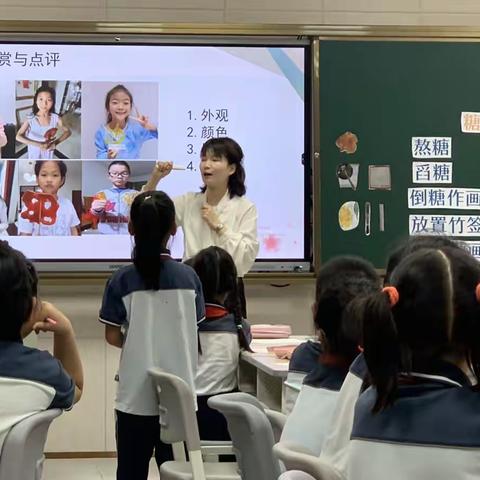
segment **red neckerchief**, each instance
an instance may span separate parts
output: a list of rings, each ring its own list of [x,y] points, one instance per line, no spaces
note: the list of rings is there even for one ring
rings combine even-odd
[[[223,306],[216,304],[211,304],[207,303],[205,306],[206,316],[207,319],[212,320],[225,317],[229,312]]]

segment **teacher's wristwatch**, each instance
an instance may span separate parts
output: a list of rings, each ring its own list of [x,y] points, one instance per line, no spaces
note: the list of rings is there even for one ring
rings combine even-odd
[[[214,229],[217,234],[221,233],[221,232],[224,228],[226,226],[222,223],[220,223],[216,225]]]

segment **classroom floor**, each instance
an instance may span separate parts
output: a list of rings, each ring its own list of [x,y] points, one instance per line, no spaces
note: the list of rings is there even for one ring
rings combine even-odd
[[[116,458],[100,458],[98,459],[46,459],[44,467],[44,480],[111,480],[115,480],[116,476]],[[149,480],[159,480],[159,475],[157,467],[153,459],[150,465],[150,469]]]

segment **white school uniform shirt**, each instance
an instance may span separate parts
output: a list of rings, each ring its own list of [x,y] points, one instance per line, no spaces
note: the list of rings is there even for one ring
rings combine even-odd
[[[205,312],[202,287],[199,278],[193,269],[172,259],[168,254],[162,254],[163,265],[159,276],[159,290],[147,290],[139,273],[133,265],[122,268],[113,274],[106,286],[99,318],[102,323],[124,329],[125,335],[120,362],[118,376],[119,381],[114,408],[125,413],[143,416],[158,415],[159,409],[156,390],[148,374],[148,368],[157,367],[168,373],[179,376],[195,391],[195,377],[197,368],[198,348],[197,324],[204,320]]]
[[[195,380],[196,395],[212,395],[221,393],[230,392],[238,387],[237,374],[240,352],[237,329],[233,313],[228,313],[222,305],[206,304],[207,318],[199,324],[199,340],[201,348],[198,360],[198,368]],[[212,306],[219,311],[224,310],[224,316],[217,318],[208,318],[208,311]],[[242,319],[242,327],[248,340],[251,341],[250,326],[246,321]]]
[[[211,229],[201,215],[201,208],[206,202],[206,194],[189,192],[174,199],[177,225],[182,227],[184,236],[184,260],[190,258],[203,249],[213,245],[225,249],[232,257],[235,263],[239,277],[243,277],[253,265],[259,249],[259,243],[257,239],[257,211],[255,205],[244,196],[230,198],[228,191],[214,209],[218,216],[219,220],[224,226],[224,230],[220,234]]]
[[[18,233],[23,233],[30,234],[34,236],[68,236],[72,235],[71,228],[80,224],[80,220],[72,203],[70,200],[59,195],[57,199],[59,206],[56,215],[56,222],[52,225],[46,225],[34,223],[28,220],[23,218],[19,214],[18,221]],[[23,204],[22,212],[26,210],[26,206]]]
[[[315,368],[305,376],[304,382],[293,409],[287,418],[280,441],[295,444],[307,449],[315,456],[319,456],[322,448],[324,439],[331,421],[339,395],[339,391],[345,378],[347,372],[342,369],[327,366],[317,362]]]
[[[320,459],[328,464],[337,471],[339,477],[343,480],[347,480],[347,465],[354,414],[355,405],[360,394],[363,383],[368,374],[368,370],[363,353],[361,352],[353,362],[345,379],[340,390],[330,424],[326,432],[321,452]]]
[[[36,413],[53,408],[69,409],[73,405],[75,390],[75,385],[72,379],[66,372],[59,361],[47,352],[24,346],[21,341],[15,342],[0,341],[0,454],[5,439],[10,429],[20,421]]]
[[[370,388],[360,395],[355,408],[355,413],[348,458],[348,480],[446,480],[475,480],[480,478],[480,392],[473,390],[468,379],[461,370],[452,365],[441,362],[426,371],[412,373],[408,383],[399,385],[395,403],[375,415],[371,411],[376,398],[375,388]]]

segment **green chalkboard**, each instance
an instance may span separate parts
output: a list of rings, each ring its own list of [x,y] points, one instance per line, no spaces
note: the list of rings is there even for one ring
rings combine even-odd
[[[421,41],[349,41],[321,40],[320,45],[320,196],[321,234],[320,255],[322,262],[338,254],[353,254],[360,255],[372,261],[377,268],[384,268],[388,252],[409,234],[409,214],[421,212],[409,210],[407,189],[412,187],[412,137],[452,137],[453,184],[444,187],[480,188],[480,134],[461,133],[461,112],[480,112],[480,43]],[[368,165],[390,165],[391,179],[391,190],[368,190]],[[339,207],[347,201],[358,201],[360,208],[360,222],[357,228],[346,232],[340,228],[338,218]],[[336,174],[338,165],[343,163],[359,164],[358,186],[356,190],[348,188],[340,189]],[[352,154],[342,153],[336,145],[336,139],[346,131],[353,132],[358,138],[357,150]],[[364,219],[365,201],[371,203],[371,234],[365,236]],[[427,214],[479,214],[479,210],[467,212],[437,209],[421,211]],[[383,232],[379,229],[379,203],[384,204],[385,228]]]

